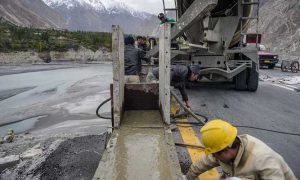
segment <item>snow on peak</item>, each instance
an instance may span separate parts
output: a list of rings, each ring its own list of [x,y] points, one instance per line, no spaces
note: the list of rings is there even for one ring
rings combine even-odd
[[[150,14],[136,9],[131,6],[130,4],[126,3],[126,0],[101,0],[101,1],[110,14],[117,14],[123,12],[129,12],[132,16],[144,19],[149,17],[150,15]]]
[[[50,7],[55,7],[64,6],[70,9],[77,7],[82,7],[94,9],[98,11],[106,11],[111,14],[115,14],[130,13],[132,16],[137,17],[143,19],[147,18],[151,15],[149,13],[143,12],[132,7],[127,3],[126,4],[126,0],[43,0],[45,4],[46,4]]]
[[[64,6],[65,6],[69,9],[82,6],[82,7],[91,8],[100,11],[105,9],[104,5],[101,2],[101,0],[43,0],[45,4],[46,4],[51,7]]]

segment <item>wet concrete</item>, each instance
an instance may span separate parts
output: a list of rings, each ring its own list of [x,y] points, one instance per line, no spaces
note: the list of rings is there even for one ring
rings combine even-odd
[[[173,164],[177,155],[170,149],[169,145],[172,144],[166,136],[166,131],[162,122],[161,116],[158,110],[156,111],[125,111],[124,120],[120,129],[114,131],[110,142],[111,146],[106,152],[107,153],[101,161],[94,177],[94,179],[107,179],[111,180],[118,179],[154,179],[152,180],[161,179],[174,179],[174,177],[179,178],[180,174],[179,164],[177,166]]]
[[[161,116],[158,110],[149,110],[147,111],[126,111],[126,113],[124,113],[124,117],[122,121],[121,122],[121,126],[124,127],[143,127],[147,128],[154,127],[159,127],[163,128],[164,126],[164,124],[162,122]]]

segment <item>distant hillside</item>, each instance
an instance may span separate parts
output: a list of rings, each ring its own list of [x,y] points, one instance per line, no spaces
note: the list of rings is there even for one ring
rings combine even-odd
[[[259,32],[263,34],[263,43],[265,44],[273,50],[282,54],[286,54],[300,56],[300,0],[288,0],[290,1],[282,0],[261,0],[262,5],[260,11]]]
[[[0,52],[21,51],[25,51],[32,50],[37,52],[41,52],[58,51],[63,52],[72,49],[76,50],[82,46],[88,49],[95,51],[101,48],[105,47],[110,49],[111,45],[111,33],[91,32],[85,32],[81,31],[71,32],[67,30],[41,29],[34,28],[20,27],[14,25],[0,18],[0,35],[1,33],[0,42]]]

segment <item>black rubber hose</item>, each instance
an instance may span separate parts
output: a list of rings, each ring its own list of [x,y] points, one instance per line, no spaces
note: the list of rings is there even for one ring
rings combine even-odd
[[[291,135],[296,136],[300,136],[300,133],[296,133],[286,132],[274,130],[263,128],[251,126],[235,125],[233,124],[234,127],[242,128],[246,128],[259,130],[264,131],[271,132],[279,134]],[[194,122],[173,122],[171,123],[179,126],[182,125],[180,124],[185,125],[181,127],[188,127],[203,126],[203,124],[202,123]],[[191,126],[188,126],[189,125]]]
[[[96,110],[96,114],[99,118],[106,119],[113,119],[110,117],[105,117],[100,115],[99,112],[100,108],[109,101],[111,100],[111,97],[109,98],[104,101],[98,106]]]

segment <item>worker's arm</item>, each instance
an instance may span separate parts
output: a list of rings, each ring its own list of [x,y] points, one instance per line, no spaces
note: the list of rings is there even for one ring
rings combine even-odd
[[[217,160],[211,155],[204,155],[206,156],[202,156],[196,163],[192,164],[187,174],[187,179],[189,180],[193,180],[198,177],[198,176],[206,171],[218,166],[219,166],[219,164]]]
[[[291,176],[287,179],[294,179],[296,180],[296,178],[291,170],[288,166],[284,167],[280,161],[276,158],[272,156],[265,156],[267,157],[262,157],[257,159],[255,163],[256,168],[259,174],[260,179],[264,180],[279,179],[286,179],[285,174],[285,173],[289,175],[287,176]]]
[[[189,102],[188,97],[185,86],[185,83],[177,83],[179,84],[175,85],[175,89],[176,88],[179,90],[182,97],[183,102],[184,101],[187,108],[191,108]]]

